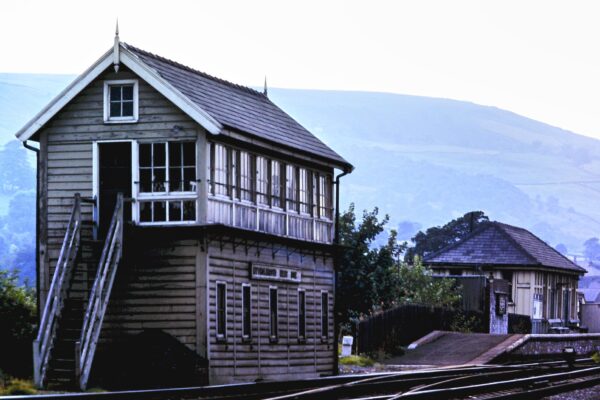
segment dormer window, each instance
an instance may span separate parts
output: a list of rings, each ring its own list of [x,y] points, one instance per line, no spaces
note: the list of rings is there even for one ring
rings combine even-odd
[[[104,85],[104,121],[108,123],[122,123],[137,122],[138,118],[138,80],[118,80],[116,81],[106,81]]]

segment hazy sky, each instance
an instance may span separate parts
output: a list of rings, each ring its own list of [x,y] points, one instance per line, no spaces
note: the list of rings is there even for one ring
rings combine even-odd
[[[0,4],[0,72],[81,73],[113,44],[115,20],[119,18],[121,39],[149,51],[171,58],[220,77],[245,85],[261,85],[266,74],[272,87],[378,91],[459,99],[502,108],[580,133],[600,138],[600,1],[416,1],[183,1],[177,0],[147,1],[50,1],[12,0]]]

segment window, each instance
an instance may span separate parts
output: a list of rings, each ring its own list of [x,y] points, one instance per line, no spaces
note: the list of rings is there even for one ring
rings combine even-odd
[[[329,304],[328,299],[329,297],[327,292],[322,292],[321,295],[321,338],[328,338],[329,332],[329,317],[328,312]]]
[[[104,85],[104,122],[136,122],[138,118],[138,82],[135,80],[118,80],[116,81],[106,81]]]
[[[331,201],[331,187],[330,180],[329,176],[324,176],[320,175],[319,178],[319,217],[331,219],[332,218],[330,205]]]
[[[278,291],[276,287],[270,287],[269,292],[269,300],[270,320],[269,318],[270,324],[270,338],[272,341],[276,341],[278,337]]]
[[[298,199],[297,176],[297,170],[295,166],[287,164],[286,169],[286,185],[287,205],[287,209],[293,211],[298,211],[297,204],[298,206]]]
[[[239,195],[241,200],[252,201],[252,186],[253,182],[252,171],[252,157],[249,153],[244,151],[239,151],[239,179],[240,193]]]
[[[222,195],[228,195],[228,166],[229,154],[228,150],[225,146],[218,144],[212,144],[211,149],[212,168],[211,189],[211,194]]]
[[[281,182],[281,162],[273,160],[271,162],[271,205],[274,207],[281,207],[281,196],[282,192],[281,187],[282,183]]]
[[[299,206],[300,212],[305,214],[309,213],[310,209],[309,200],[309,176],[308,171],[304,168],[299,168],[298,171],[299,180],[298,184],[299,188]]]
[[[138,148],[139,164],[138,198],[139,202],[139,222],[144,223],[196,221],[196,142],[186,142],[166,142],[140,143]]]
[[[265,157],[257,156],[256,159],[256,177],[257,181],[256,185],[257,197],[257,204],[268,205],[268,188],[269,184],[268,175],[268,161]]]
[[[248,284],[242,284],[242,337],[245,339],[251,339],[251,286]]]
[[[298,295],[298,337],[302,340],[306,338],[306,304],[305,291],[299,288]]]
[[[216,330],[217,338],[226,338],[226,284],[223,282],[217,282],[216,303]]]
[[[508,283],[508,300],[509,302],[513,302],[513,272],[511,271],[502,271],[502,279],[506,280]]]

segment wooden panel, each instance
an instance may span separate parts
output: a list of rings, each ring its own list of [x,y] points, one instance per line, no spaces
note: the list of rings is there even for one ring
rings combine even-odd
[[[329,338],[321,339],[321,290],[329,292],[329,315],[333,316],[333,268],[331,258],[292,254],[293,248],[278,252],[275,256],[270,252],[258,252],[253,248],[247,249],[234,246],[225,239],[222,243],[214,241],[209,245],[208,318],[210,373],[211,384],[252,380],[260,378],[279,379],[316,377],[322,373],[331,373],[333,368],[333,320],[329,318]],[[292,283],[250,279],[250,262],[257,262],[280,265],[299,270],[302,276],[302,283]],[[216,337],[216,285],[217,281],[227,284],[227,338],[223,341]],[[249,341],[242,338],[242,283],[251,284],[251,337]],[[269,287],[278,287],[278,338],[274,343],[270,338],[270,300]],[[298,291],[301,286],[306,292],[306,342],[298,339]]]

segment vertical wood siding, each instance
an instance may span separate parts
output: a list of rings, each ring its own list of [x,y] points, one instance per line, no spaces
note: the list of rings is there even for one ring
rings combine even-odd
[[[315,377],[323,374],[330,375],[333,369],[333,288],[334,280],[332,259],[329,257],[293,254],[288,257],[286,251],[281,251],[273,257],[270,247],[259,252],[257,247],[234,246],[225,238],[222,242],[212,240],[209,246],[208,319],[210,384],[247,381],[259,379],[290,379]],[[250,261],[288,267],[302,272],[301,284],[251,279],[250,274]],[[227,336],[225,340],[218,340],[216,333],[216,281],[227,283]],[[242,337],[242,283],[251,283],[251,339],[246,341]],[[269,287],[278,287],[278,339],[275,343],[269,339]],[[300,341],[298,337],[298,288],[304,288],[306,295],[306,341]],[[321,339],[321,291],[329,292],[329,338]]]

